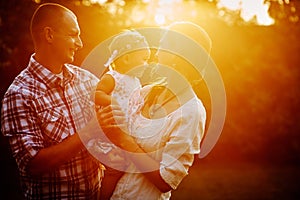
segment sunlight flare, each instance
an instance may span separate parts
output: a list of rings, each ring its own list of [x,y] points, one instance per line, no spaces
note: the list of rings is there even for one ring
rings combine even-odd
[[[245,21],[248,22],[254,19],[258,25],[262,25],[267,26],[274,24],[274,19],[270,16],[268,12],[270,5],[269,3],[264,0],[219,0],[216,6],[220,9],[224,8],[233,11],[237,11],[240,13],[240,17]]]

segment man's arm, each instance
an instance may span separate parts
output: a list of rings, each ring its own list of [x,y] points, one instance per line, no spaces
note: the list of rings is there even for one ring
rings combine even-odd
[[[80,150],[84,148],[84,146],[77,132],[75,134],[69,137],[60,143],[40,150],[29,162],[27,168],[27,169],[32,175],[37,176],[50,171],[58,167],[62,164],[69,160],[77,154]]]
[[[58,167],[62,164],[76,155],[80,150],[84,148],[82,141],[89,140],[86,138],[92,137],[93,134],[90,132],[95,132],[96,126],[98,127],[97,120],[93,119],[83,130],[81,130],[79,134],[77,133],[69,137],[60,143],[40,150],[30,161],[27,168],[32,175],[39,175],[48,172],[53,169]],[[114,80],[111,75],[105,74],[98,83],[95,94],[95,100],[96,104],[101,105],[109,105],[111,102],[111,96],[109,95],[112,91],[114,87]]]
[[[93,117],[85,127],[80,130],[72,135],[63,140],[61,143],[48,147],[41,149],[29,162],[27,166],[27,170],[33,175],[40,175],[48,172],[58,167],[66,162],[72,158],[78,153],[85,148],[85,144],[89,142],[93,138],[97,137],[102,131],[98,123],[96,116]]]

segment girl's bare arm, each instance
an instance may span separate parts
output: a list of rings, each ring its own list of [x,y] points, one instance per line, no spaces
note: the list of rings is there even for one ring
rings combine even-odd
[[[105,106],[111,104],[111,95],[110,95],[113,90],[115,86],[115,82],[112,76],[108,74],[105,74],[101,79],[98,84],[95,93],[95,101],[96,105]]]

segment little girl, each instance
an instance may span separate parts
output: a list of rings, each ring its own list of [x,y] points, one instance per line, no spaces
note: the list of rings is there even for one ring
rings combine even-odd
[[[121,33],[114,38],[108,47],[111,53],[110,57],[105,65],[108,70],[101,78],[97,86],[95,94],[95,104],[98,106],[106,106],[115,103],[119,104],[124,114],[127,121],[125,124],[128,124],[129,116],[128,117],[129,98],[134,91],[141,88],[141,84],[138,78],[128,75],[129,72],[135,68],[144,67],[150,56],[150,51],[149,46],[144,36],[142,36],[138,31],[128,30]],[[105,175],[102,181],[101,188],[101,199],[109,199],[114,190],[116,184],[123,173],[120,169],[116,170],[106,165]],[[120,159],[120,160],[124,159],[124,156],[116,146],[109,142],[98,141],[97,143],[95,140],[93,146],[99,150],[107,156],[109,161]],[[122,167],[126,168],[125,161]]]

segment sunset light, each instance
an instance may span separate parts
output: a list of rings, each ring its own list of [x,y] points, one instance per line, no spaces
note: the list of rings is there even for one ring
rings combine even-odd
[[[271,200],[284,199],[299,199],[300,161],[300,54],[300,0],[49,0],[2,0],[0,7],[0,69],[1,119],[0,142],[1,184],[0,199],[102,199],[134,199],[140,196],[145,199],[212,199],[216,200],[265,199]],[[170,191],[153,198],[148,196],[160,191]],[[105,93],[104,99],[97,96]]]
[[[240,20],[248,24],[252,24],[260,26],[270,26],[276,23],[275,17],[280,18],[288,16],[288,20],[292,22],[297,22],[299,19],[294,2],[289,0],[218,0],[196,1],[172,0],[155,0],[151,1],[149,0],[135,1],[115,0],[111,1],[105,0],[82,0],[81,3],[87,6],[94,5],[98,5],[103,8],[110,14],[116,18],[126,12],[130,12],[129,18],[123,19],[123,23],[128,24],[132,22],[137,23],[142,23],[145,25],[156,25],[160,26],[175,20],[196,20],[203,16],[210,17],[206,14],[212,7],[216,7],[218,12],[218,16],[229,24],[235,23]],[[278,9],[271,14],[271,3],[273,8]]]
[[[165,16],[162,14],[156,14],[155,17],[155,21],[158,25],[162,25],[165,24]]]
[[[240,17],[245,21],[248,22],[251,20],[256,20],[257,25],[264,25],[266,26],[274,24],[274,19],[270,16],[268,12],[270,4],[265,2],[264,0],[218,0],[220,1],[216,4],[219,9],[223,9],[223,8],[227,9],[231,11],[235,11],[240,13]]]

